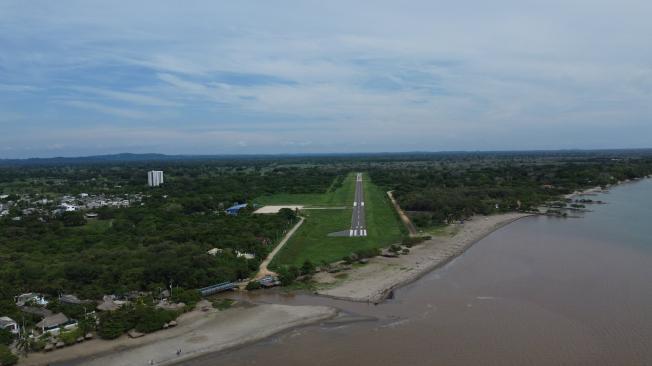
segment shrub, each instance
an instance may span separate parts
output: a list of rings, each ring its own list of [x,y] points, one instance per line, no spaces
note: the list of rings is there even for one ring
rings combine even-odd
[[[301,275],[310,275],[314,273],[315,271],[315,266],[310,260],[306,260],[301,267],[300,271]]]
[[[15,365],[18,361],[18,357],[12,353],[8,347],[4,345],[0,345],[0,365],[5,366]]]
[[[135,311],[136,315],[136,321],[135,328],[138,332],[145,333],[150,333],[162,329],[164,324],[176,319],[177,315],[176,311],[170,311],[161,309],[157,309],[149,306],[140,305],[137,306]]]
[[[182,302],[186,304],[189,308],[193,308],[201,298],[200,292],[196,290],[190,289],[187,290],[182,288],[173,288],[171,294],[171,299],[175,302]]]
[[[77,339],[78,338],[82,335],[81,330],[77,329],[76,329],[69,331],[61,332],[58,337],[65,345],[71,345],[75,343]]]
[[[295,266],[283,266],[278,270],[279,278],[280,282],[285,286],[292,284],[296,278],[300,275],[300,270]]]
[[[246,286],[246,290],[250,290],[248,291],[254,290],[262,288],[261,287],[260,283],[257,281],[250,281]]]
[[[0,329],[0,345],[8,345],[12,344],[15,338],[14,334],[9,331],[5,329]]]

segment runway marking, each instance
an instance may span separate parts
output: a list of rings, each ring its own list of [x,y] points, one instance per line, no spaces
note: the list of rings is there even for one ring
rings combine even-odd
[[[355,208],[357,206],[357,202],[354,202],[353,205]]]
[[[364,202],[365,201],[361,202],[361,206],[364,206]]]
[[[350,230],[350,232],[349,236],[353,236],[353,230]]]

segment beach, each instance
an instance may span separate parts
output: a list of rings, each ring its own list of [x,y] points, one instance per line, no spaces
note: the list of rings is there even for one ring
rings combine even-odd
[[[498,229],[508,224],[531,214],[515,213],[487,216],[476,216],[462,224],[452,224],[450,234],[435,237],[411,248],[409,254],[402,255],[397,258],[376,257],[369,260],[368,264],[341,272],[338,277],[345,280],[338,280],[335,275],[328,273],[320,273],[315,276],[315,280],[321,285],[318,294],[339,299],[352,301],[378,303],[387,298],[394,289],[417,279],[431,271],[447,263],[461,254],[476,242]]]
[[[152,333],[136,339],[131,339],[124,335],[116,340],[94,340],[47,353],[35,353],[21,360],[20,365],[71,365],[126,366],[149,365],[151,360],[155,366],[178,363],[205,353],[210,353],[255,342],[280,332],[331,318],[337,314],[337,309],[325,306],[293,306],[273,304],[264,304],[258,305],[246,304],[222,311],[212,309],[206,312],[195,310],[180,316],[176,327]],[[181,350],[180,356],[176,351]]]

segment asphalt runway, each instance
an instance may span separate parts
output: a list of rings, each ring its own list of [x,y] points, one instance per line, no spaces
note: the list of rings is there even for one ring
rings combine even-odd
[[[367,232],[365,218],[365,207],[363,185],[362,177],[362,173],[357,173],[356,180],[355,196],[353,204],[353,208],[351,224],[351,228],[349,232],[349,236],[367,236]]]

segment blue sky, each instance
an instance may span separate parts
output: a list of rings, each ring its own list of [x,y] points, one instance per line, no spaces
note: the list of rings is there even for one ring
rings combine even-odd
[[[4,1],[0,4],[0,158],[85,155],[124,152],[150,152],[190,154],[485,150],[652,147],[652,21],[652,1],[467,1],[113,1]]]

